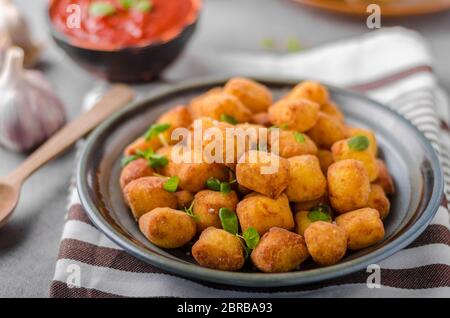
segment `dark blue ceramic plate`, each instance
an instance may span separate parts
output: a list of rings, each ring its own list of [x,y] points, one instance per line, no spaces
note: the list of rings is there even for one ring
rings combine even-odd
[[[78,168],[77,179],[78,189],[82,203],[94,224],[112,240],[131,254],[149,263],[167,271],[189,278],[232,285],[263,287],[271,287],[304,284],[339,277],[365,268],[370,264],[377,263],[405,247],[422,233],[437,211],[442,199],[443,189],[443,178],[437,157],[431,145],[419,131],[406,120],[383,105],[351,92],[333,87],[329,87],[333,99],[342,107],[348,122],[353,125],[370,128],[376,132],[382,157],[386,162],[396,183],[397,193],[392,199],[391,213],[385,222],[386,235],[383,241],[369,248],[349,254],[338,264],[327,267],[318,267],[308,263],[301,271],[276,274],[255,273],[250,271],[236,272],[227,272],[202,268],[185,252],[190,249],[164,250],[153,245],[141,234],[135,221],[123,201],[119,184],[120,160],[124,147],[138,136],[162,113],[174,105],[186,103],[193,97],[215,86],[223,85],[226,79],[193,82],[179,85],[149,97],[145,100],[134,104],[113,116],[94,131],[87,140]],[[277,97],[281,95],[299,81],[281,80],[261,78],[257,80],[267,85]]]

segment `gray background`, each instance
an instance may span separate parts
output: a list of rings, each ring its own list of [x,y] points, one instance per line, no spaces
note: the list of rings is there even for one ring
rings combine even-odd
[[[21,199],[15,214],[9,223],[0,230],[0,297],[46,297],[52,277],[66,211],[67,191],[74,166],[74,151],[70,151],[63,156],[44,167],[28,180],[23,190]],[[306,49],[323,43],[368,32],[364,18],[352,18],[311,10],[293,3],[289,0],[206,0],[198,30],[187,50],[192,54],[211,49],[229,51],[261,51],[260,40],[270,37],[281,45],[290,37],[296,37]],[[73,118],[79,113],[83,96],[94,84],[95,80],[65,57],[48,38],[45,17],[46,0],[15,0],[30,20],[35,36],[46,45],[42,68],[57,93],[65,103],[69,117]],[[435,60],[434,68],[446,92],[450,93],[450,64],[448,60],[450,48],[450,12],[430,16],[387,20],[383,20],[383,26],[400,25],[417,30],[428,39]],[[25,157],[0,149],[0,176],[15,168]]]

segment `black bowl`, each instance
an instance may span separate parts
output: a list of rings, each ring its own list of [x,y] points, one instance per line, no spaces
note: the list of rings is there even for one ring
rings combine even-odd
[[[331,266],[321,267],[305,263],[300,271],[271,274],[248,271],[229,272],[204,268],[197,264],[190,253],[190,246],[178,249],[166,250],[157,247],[148,241],[140,231],[136,222],[123,200],[119,182],[121,167],[120,161],[124,148],[136,138],[165,111],[179,104],[185,104],[194,97],[207,91],[211,88],[224,85],[228,78],[212,80],[195,81],[179,84],[148,97],[115,114],[107,120],[90,135],[82,152],[77,174],[78,191],[82,203],[93,223],[113,241],[131,254],[151,264],[173,273],[190,278],[223,284],[257,287],[275,287],[310,283],[343,276],[366,268],[370,264],[375,264],[407,246],[423,232],[436,213],[443,199],[443,175],[436,154],[428,140],[407,120],[385,106],[358,94],[334,87],[328,87],[332,98],[343,110],[350,125],[371,129],[376,133],[381,157],[385,160],[396,184],[397,194],[391,197],[391,212],[385,222],[385,240],[370,247],[350,253],[339,263]],[[258,81],[268,86],[277,98],[285,95],[300,80],[284,80],[273,78],[257,78]]]
[[[52,38],[60,48],[62,48],[68,56],[89,72],[95,75],[113,82],[125,82],[129,83],[150,81],[158,77],[160,73],[172,63],[180,54],[196,29],[199,14],[198,12],[195,21],[188,25],[177,35],[173,38],[165,42],[153,42],[147,46],[135,47],[129,47],[117,50],[105,51],[80,47],[72,43],[69,37],[57,30],[51,20],[48,6],[47,11],[47,20]]]

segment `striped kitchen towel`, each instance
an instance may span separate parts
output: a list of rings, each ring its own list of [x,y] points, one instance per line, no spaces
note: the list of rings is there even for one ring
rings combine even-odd
[[[194,281],[171,274],[137,259],[123,251],[93,226],[79,202],[76,190],[72,187],[68,217],[64,229],[54,277],[50,290],[50,297],[155,297],[159,296],[184,297],[302,297],[450,297],[450,238],[448,205],[444,200],[435,218],[422,235],[408,247],[381,262],[381,288],[369,288],[366,283],[369,274],[363,271],[333,280],[308,285],[277,288],[244,288]],[[408,119],[422,131],[431,142],[440,156],[447,183],[447,199],[450,179],[450,157],[449,105],[432,72],[432,58],[423,38],[411,31],[395,28],[372,32],[364,36],[328,45],[301,53],[285,56],[262,55],[258,56],[239,53],[222,55],[211,53],[200,56],[187,56],[167,75],[170,80],[181,80],[180,74],[192,76],[245,74],[252,75],[276,75],[294,78],[313,78],[336,85],[352,88],[388,105]],[[75,268],[79,273],[78,281],[74,280]]]

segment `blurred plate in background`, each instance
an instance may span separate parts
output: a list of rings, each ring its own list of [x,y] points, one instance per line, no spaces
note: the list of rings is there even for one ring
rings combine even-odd
[[[393,17],[398,16],[406,16],[428,14],[435,13],[443,11],[450,10],[450,0],[293,0],[299,3],[312,7],[345,14],[358,15],[367,15],[367,6],[370,4],[378,4],[381,8],[381,12],[383,16],[389,16]]]

